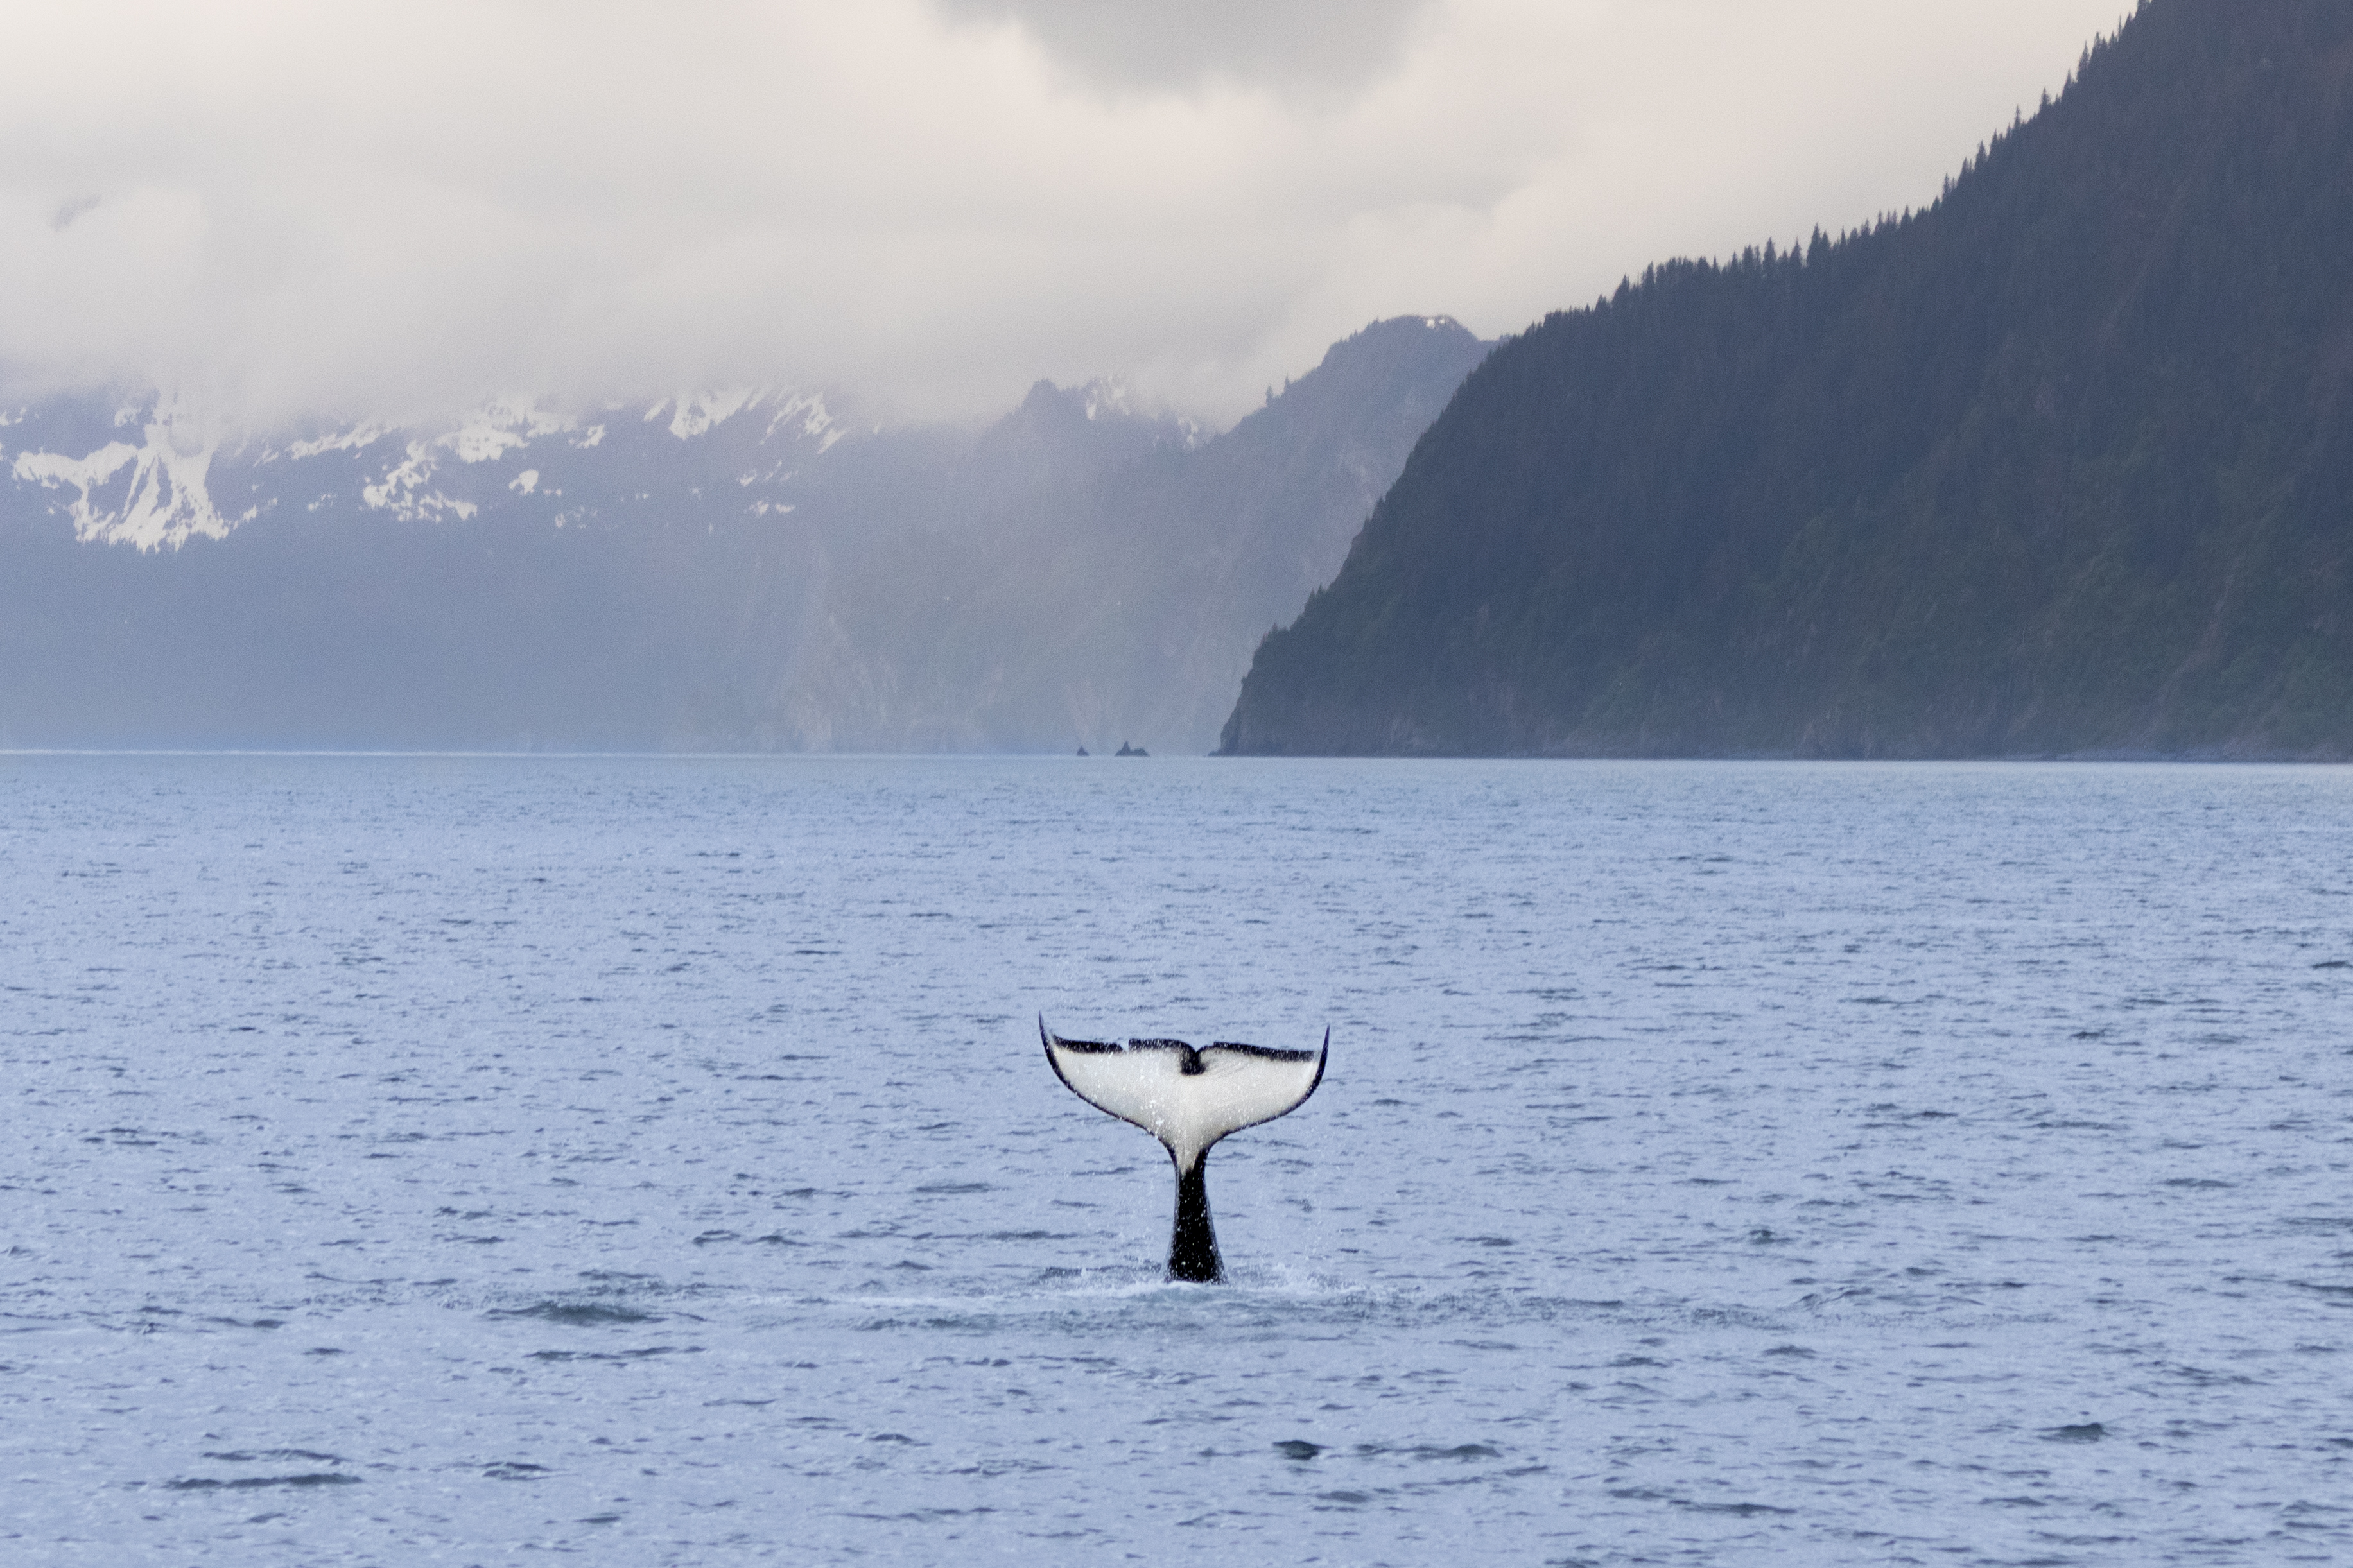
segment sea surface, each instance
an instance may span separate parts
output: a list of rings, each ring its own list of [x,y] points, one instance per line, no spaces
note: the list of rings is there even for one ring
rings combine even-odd
[[[2353,777],[2347,769],[1358,762],[0,755],[0,1561],[46,1565],[882,1563],[2228,1564],[2353,1562]],[[1039,1016],[1066,1034],[1333,1045],[1324,1086],[1295,1115],[1229,1139],[1208,1167],[1229,1286],[1162,1282],[1174,1180],[1159,1147],[1064,1091],[1039,1052]]]

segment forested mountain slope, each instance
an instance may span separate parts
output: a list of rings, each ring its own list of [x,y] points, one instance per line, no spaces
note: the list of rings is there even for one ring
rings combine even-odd
[[[2344,0],[2147,0],[2115,37],[2092,48],[2062,96],[1986,147],[1929,209],[1832,242],[1657,268],[1592,308],[1553,315],[1485,361],[1419,445],[1328,589],[1261,648],[1223,738],[1233,752],[1947,756],[2018,754],[2353,755],[2353,17]]]

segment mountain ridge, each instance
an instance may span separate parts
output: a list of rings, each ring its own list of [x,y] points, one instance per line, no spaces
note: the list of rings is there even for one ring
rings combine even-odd
[[[1058,481],[948,526],[906,532],[838,609],[842,645],[827,670],[778,721],[794,742],[876,750],[987,749],[1106,751],[1131,739],[1161,754],[1209,751],[1262,629],[1291,616],[1338,567],[1351,540],[1418,436],[1488,346],[1449,317],[1404,317],[1376,323],[1333,345],[1320,363],[1213,441],[1159,448],[1088,473],[1062,468]],[[994,628],[1009,623],[1038,628],[1013,650]]]
[[[873,425],[836,396],[806,389],[736,387],[580,406],[510,397],[426,425],[340,423],[260,437],[216,429],[187,399],[82,396],[7,413],[0,443],[0,745],[416,748],[1104,750],[1129,738],[1157,752],[1208,749],[1258,634],[1336,568],[1347,538],[1483,344],[1435,317],[1346,339],[1395,345],[1377,353],[1335,345],[1347,391],[1320,367],[1225,434],[1145,409],[1116,382],[1034,385],[1019,405],[979,434]],[[1281,585],[1289,603],[1237,595],[1250,622],[1213,615],[1176,628],[1164,614],[1105,618],[1122,596],[1167,606],[1203,597],[1187,559],[1196,545],[1229,555],[1265,546],[1318,576]],[[997,613],[942,616],[915,590],[944,574],[954,592],[997,596]],[[1240,504],[1263,470],[1290,510]]]

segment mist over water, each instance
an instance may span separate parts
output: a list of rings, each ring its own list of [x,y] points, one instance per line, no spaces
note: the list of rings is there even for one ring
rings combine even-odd
[[[547,1550],[597,1563],[1030,1561],[1694,1563],[2225,1563],[2353,1552],[2353,773],[2325,769],[1023,760],[0,756],[0,1549],[56,1564],[490,1562]],[[1039,1013],[1067,1033],[1334,1045],[1317,1096],[1212,1154],[1208,1184],[1233,1287],[1162,1284],[1173,1180],[1159,1147],[1066,1093],[1039,1055]]]

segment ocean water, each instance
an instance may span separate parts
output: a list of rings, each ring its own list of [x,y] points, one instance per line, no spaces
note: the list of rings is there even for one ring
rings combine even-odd
[[[0,756],[0,1560],[32,1564],[944,1563],[2153,1564],[2353,1561],[2353,772],[2316,769],[928,760]],[[1233,1284],[1162,1283],[1173,1179],[1157,1145],[1066,1093],[1040,1057],[1038,1016],[1070,1034],[1334,1043],[1328,1078],[1301,1111],[1220,1146],[1208,1182]]]

